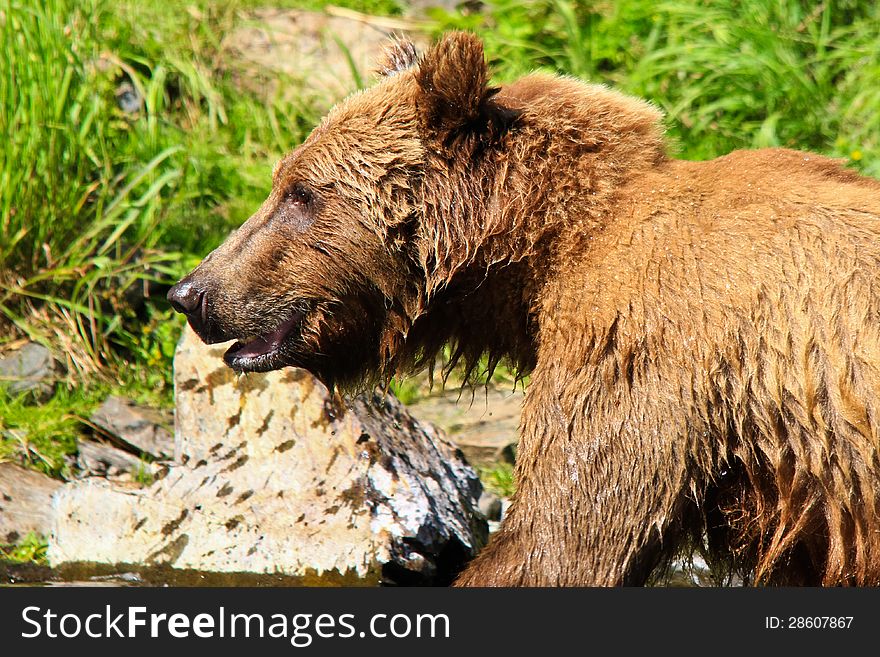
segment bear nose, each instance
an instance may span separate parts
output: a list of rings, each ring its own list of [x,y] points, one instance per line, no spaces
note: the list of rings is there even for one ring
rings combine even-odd
[[[190,281],[184,280],[172,287],[167,294],[167,299],[175,311],[184,314],[192,321],[197,323],[201,323],[203,319],[205,302],[205,294],[204,290],[199,289]]]

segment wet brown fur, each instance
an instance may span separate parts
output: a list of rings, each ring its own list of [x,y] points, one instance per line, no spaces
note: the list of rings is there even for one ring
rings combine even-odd
[[[273,366],[301,364],[341,388],[357,388],[430,363],[446,342],[471,366],[484,353],[494,362],[503,357],[531,376],[524,405],[516,470],[518,488],[501,530],[460,578],[460,585],[639,585],[684,542],[707,543],[710,557],[749,574],[753,583],[878,585],[880,573],[880,185],[817,155],[780,149],[736,152],[709,162],[684,162],[666,157],[659,113],[645,102],[571,79],[533,74],[498,91],[489,87],[481,44],[473,35],[449,34],[420,60],[405,41],[392,46],[380,65],[381,81],[336,107],[305,143],[276,166],[272,194],[257,214],[188,277],[208,289],[209,340],[259,334],[299,309],[306,314],[300,334]],[[308,204],[290,205],[290,190],[304,183],[312,193]]]

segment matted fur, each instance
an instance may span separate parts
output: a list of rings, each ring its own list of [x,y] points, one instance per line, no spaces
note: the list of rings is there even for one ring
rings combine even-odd
[[[524,405],[516,468],[518,489],[500,531],[458,581],[464,585],[607,585],[644,583],[653,568],[688,543],[708,544],[709,559],[746,573],[753,583],[880,585],[880,185],[824,157],[782,149],[737,152],[709,162],[683,162],[666,157],[659,112],[645,102],[572,79],[533,74],[498,91],[490,88],[481,43],[470,34],[448,34],[418,62],[410,45],[396,43],[381,66],[390,75],[334,108],[312,135],[277,166],[271,195],[257,214],[184,280],[204,293],[202,316],[191,321],[209,342],[260,334],[292,317],[303,319],[276,353],[241,369],[304,365],[330,384],[352,390],[431,363],[444,343],[471,366],[485,353],[493,364],[503,357],[531,376]]]

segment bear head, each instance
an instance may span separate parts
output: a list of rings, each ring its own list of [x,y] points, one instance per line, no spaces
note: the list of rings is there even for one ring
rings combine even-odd
[[[225,363],[239,372],[267,371],[291,365],[308,369],[330,386],[356,387],[387,380],[409,362],[431,358],[448,336],[437,336],[430,345],[413,343],[410,333],[439,291],[450,284],[473,256],[468,235],[478,224],[479,205],[485,194],[481,162],[509,127],[514,115],[495,102],[480,41],[469,33],[447,34],[420,59],[410,41],[394,40],[380,61],[378,83],[336,105],[303,143],[274,166],[271,193],[256,213],[167,293],[170,302],[207,344],[235,340],[224,356]]]

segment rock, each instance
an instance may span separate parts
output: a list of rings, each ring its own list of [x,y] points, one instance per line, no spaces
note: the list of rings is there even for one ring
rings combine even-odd
[[[116,396],[110,396],[93,413],[90,420],[100,431],[107,434],[113,441],[121,444],[127,451],[161,460],[169,458],[174,454],[174,437],[165,427],[174,424],[170,413],[164,413],[158,410],[139,406],[130,400]]]
[[[297,97],[301,106],[304,92],[329,103],[342,98],[358,88],[358,82],[367,80],[375,67],[377,56],[392,34],[407,34],[424,44],[428,42],[426,36],[411,33],[408,28],[414,24],[406,19],[375,17],[336,7],[328,7],[328,13],[268,8],[255,9],[247,13],[247,22],[231,31],[222,41],[223,56],[239,84],[268,98],[274,98],[279,93],[287,97]]]
[[[455,388],[440,391],[418,400],[409,406],[409,410],[418,418],[439,426],[448,433],[449,437],[461,450],[469,462],[475,465],[491,465],[499,462],[514,463],[522,402],[524,397],[522,390],[509,391],[493,388],[472,390]]]
[[[20,348],[7,354],[0,358],[0,385],[4,385],[10,394],[15,395],[27,391],[33,391],[39,398],[44,399],[51,395],[56,381],[59,375],[59,366],[48,349],[44,346],[34,342],[27,342]]]
[[[477,475],[434,427],[416,421],[395,398],[375,393],[344,402],[304,371],[295,369],[239,377],[222,363],[223,346],[206,347],[187,328],[175,355],[176,451],[180,464],[169,466],[165,476],[146,489],[126,489],[96,478],[74,483],[56,493],[48,557],[52,566],[74,562],[150,564],[214,572],[275,573],[302,577],[305,583],[448,583],[457,570],[485,543],[488,528],[476,505],[482,490]]]
[[[62,486],[62,482],[53,479],[40,473],[25,469],[11,463],[0,463],[0,544],[14,544],[31,532],[43,537],[49,534],[51,513],[51,496]]]
[[[108,444],[90,440],[79,440],[78,445],[78,457],[76,463],[81,472],[81,476],[119,477],[137,472],[140,467],[148,467],[137,457],[125,451]]]
[[[476,13],[482,10],[484,4],[476,0],[409,0],[406,4],[405,11],[407,15],[414,16],[429,16],[435,11],[439,9],[447,13],[452,13],[459,11],[466,13]]]
[[[144,99],[136,87],[129,81],[124,81],[116,87],[115,96],[117,104],[122,111],[127,114],[137,114],[143,109]]]
[[[481,512],[488,521],[500,521],[502,512],[502,501],[500,497],[488,491],[484,490],[480,497],[478,505]]]

